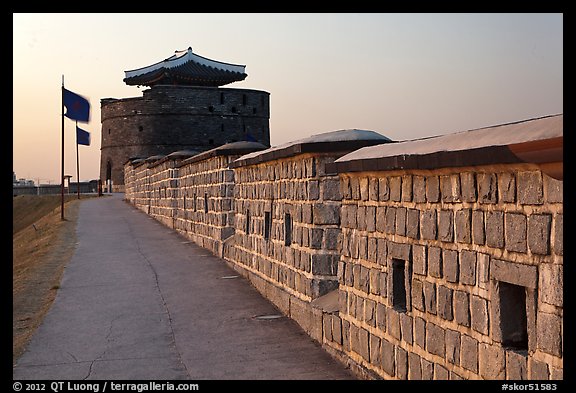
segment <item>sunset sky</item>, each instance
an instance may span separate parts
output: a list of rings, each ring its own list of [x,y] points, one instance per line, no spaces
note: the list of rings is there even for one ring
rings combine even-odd
[[[124,71],[151,65],[189,47],[199,55],[223,62],[246,65],[247,79],[225,86],[263,90],[270,93],[270,122],[271,144],[275,145],[319,133],[350,128],[373,130],[396,140],[402,140],[449,133],[554,114],[563,113],[563,14],[374,14],[324,13],[254,14],[113,14],[97,13],[93,14],[13,14],[13,168],[17,177],[59,185],[61,144],[61,81],[64,74],[66,88],[88,98],[91,104],[91,122],[79,126],[91,133],[92,146],[80,146],[81,181],[99,178],[101,126],[100,121],[100,99],[141,96],[144,89],[123,84]],[[75,127],[73,120],[65,119],[65,172],[76,177]]]

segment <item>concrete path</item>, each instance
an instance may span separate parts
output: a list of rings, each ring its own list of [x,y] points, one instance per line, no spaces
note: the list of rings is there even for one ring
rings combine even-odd
[[[267,320],[253,318],[262,315],[280,314],[278,310],[264,298],[243,277],[231,278],[237,274],[221,260],[160,224],[122,200],[123,193],[111,197],[89,199],[81,202],[77,230],[78,246],[65,271],[60,288],[51,309],[13,370],[13,379],[47,379],[51,380],[116,379],[174,380],[187,379],[354,379],[348,370],[334,360],[293,321],[285,317]]]

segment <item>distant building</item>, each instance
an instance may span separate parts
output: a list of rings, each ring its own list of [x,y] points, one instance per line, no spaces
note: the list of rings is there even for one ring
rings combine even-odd
[[[143,92],[143,96],[120,99],[110,98],[101,98],[101,115],[102,129],[100,175],[107,191],[124,192],[124,179],[123,166],[129,159],[149,157],[155,155],[165,155],[180,150],[203,152],[228,143],[240,141],[258,142],[270,146],[269,125],[269,92],[255,90],[222,88],[221,86],[244,80],[247,76],[244,65],[230,64],[209,59],[193,53],[192,48],[182,51],[177,51],[171,57],[149,66],[125,72],[124,83],[133,86],[149,86]]]

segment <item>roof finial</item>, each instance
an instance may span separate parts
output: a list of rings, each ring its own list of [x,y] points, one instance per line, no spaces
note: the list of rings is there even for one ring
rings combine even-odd
[[[189,53],[190,52],[192,52],[192,49],[190,45],[188,48]]]

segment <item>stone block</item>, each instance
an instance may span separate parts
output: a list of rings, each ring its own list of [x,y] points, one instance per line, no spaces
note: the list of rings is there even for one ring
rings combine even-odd
[[[350,349],[360,355],[361,355],[361,346],[359,338],[359,327],[353,323],[352,324],[351,322],[349,331]]]
[[[442,318],[449,321],[453,320],[452,300],[453,294],[453,290],[442,285],[438,285],[437,292],[437,314]]]
[[[327,250],[337,250],[339,249],[340,239],[340,228],[327,228],[324,230],[324,234],[325,246]]]
[[[462,198],[462,202],[476,202],[477,198],[475,172],[464,172],[460,174],[460,179]]]
[[[390,197],[390,190],[389,185],[388,178],[384,177],[378,179],[378,189],[379,201],[388,201]]]
[[[359,252],[358,253],[358,257],[361,259],[367,259],[368,255],[368,240],[367,236],[361,235],[357,238],[359,238],[358,247]]]
[[[364,359],[368,362],[370,361],[369,340],[369,332],[363,328],[359,328],[358,331],[358,335],[359,349],[355,352],[358,352],[362,357]]]
[[[497,203],[497,179],[496,174],[492,173],[477,173],[478,199],[480,203],[491,203],[489,204]]]
[[[563,214],[556,214],[554,218],[554,234],[553,249],[555,253],[559,255],[563,255]]]
[[[350,185],[352,197],[352,199],[356,201],[360,200],[360,186],[358,177],[354,177],[356,176],[350,178]]]
[[[457,283],[459,278],[458,251],[445,249],[442,252],[442,272],[444,276],[448,282]]]
[[[454,233],[453,210],[440,210],[438,216],[438,240],[445,242],[454,242]]]
[[[527,230],[527,222],[525,214],[509,213],[505,213],[505,248],[510,251],[521,252],[525,253],[527,250],[526,236]]]
[[[360,288],[364,293],[368,294],[370,290],[369,291],[370,279],[369,280],[370,273],[370,268],[368,268],[364,266],[362,266],[360,272],[361,287]]]
[[[563,203],[563,180],[557,180],[543,173],[544,191],[545,201],[549,203]]]
[[[537,347],[544,352],[555,356],[562,357],[562,317],[554,314],[550,314],[542,312],[538,312],[537,317]]]
[[[506,379],[511,380],[524,380],[528,379],[527,364],[527,358],[528,357],[514,351],[506,351]]]
[[[514,173],[508,172],[498,173],[498,187],[499,201],[502,203],[514,203],[516,194],[516,186],[515,177]]]
[[[407,243],[398,243],[389,241],[391,242],[387,242],[387,251],[389,258],[393,258],[400,259],[406,261],[410,260],[411,244]]]
[[[460,365],[460,333],[454,330],[446,329],[446,360],[450,363],[456,365]]]
[[[489,254],[477,253],[477,282],[479,287],[483,289],[488,289],[490,277],[489,274],[490,258]]]
[[[415,239],[419,239],[419,227],[420,211],[416,209],[407,209],[406,220],[406,236]]]
[[[386,231],[386,207],[384,206],[378,206],[376,208],[375,227],[376,231],[383,233],[387,232]]]
[[[379,265],[386,266],[387,256],[387,243],[386,239],[381,238],[377,238],[377,262]],[[383,293],[382,290],[381,293]]]
[[[336,204],[321,203],[323,204],[313,204],[313,220],[314,224],[322,225],[327,224],[340,224],[340,206]]]
[[[411,296],[412,306],[416,309],[421,311],[425,311],[424,300],[423,290],[423,286],[422,282],[418,279],[414,278],[412,281],[411,290]]]
[[[438,355],[443,358],[445,357],[445,330],[439,326],[429,322],[426,325],[426,350],[432,354]]]
[[[442,278],[443,274],[443,266],[441,253],[442,249],[438,247],[434,247],[430,246],[428,249],[428,274],[433,277]]]
[[[490,275],[492,279],[530,288],[535,289],[537,285],[537,267],[533,265],[528,265],[517,263],[494,259],[492,259],[490,263]]]
[[[386,315],[387,327],[387,333],[395,339],[400,340],[401,338],[400,318],[399,314],[396,310],[392,309],[387,309]]]
[[[421,361],[422,376],[422,380],[433,380],[434,378],[434,363],[422,358]]]
[[[488,303],[486,299],[480,297],[475,295],[471,295],[471,325],[472,329],[484,335],[488,335],[489,331],[489,322]]]
[[[459,272],[460,282],[464,284],[471,285],[476,285],[476,262],[477,264],[476,252],[472,251],[464,250],[460,252],[460,258]]]
[[[425,184],[426,188],[426,199],[428,202],[435,203],[439,202],[440,198],[439,176],[426,176]]]
[[[416,245],[416,244],[412,246],[413,264],[413,273],[419,275],[427,275],[427,263],[426,246],[422,245]]]
[[[336,315],[332,315],[331,321],[332,323],[332,341],[337,344],[340,345],[342,344],[342,323],[341,318],[340,318]]]
[[[380,331],[385,332],[386,332],[386,306],[381,303],[377,303],[376,306],[376,326]]]
[[[371,268],[373,269],[370,269],[370,278],[369,276],[370,282],[370,293],[374,294],[375,295],[380,295],[380,287],[379,283],[380,277],[380,270],[375,268]]]
[[[503,380],[505,377],[505,355],[504,350],[498,345],[493,345],[485,343],[480,343],[478,351],[479,355],[478,357],[479,361],[479,374],[483,379],[494,380]]]
[[[406,208],[401,207],[397,207],[399,208],[396,208],[395,229],[395,233],[398,235],[405,236],[406,234]]]
[[[449,380],[449,373],[447,369],[440,365],[436,363],[434,365],[434,379],[437,380]]]
[[[414,175],[412,179],[413,193],[413,201],[416,203],[425,203],[426,201],[426,195],[425,178],[424,176]]]
[[[379,183],[379,179],[374,177],[370,177],[369,180],[369,200],[372,201],[378,201],[378,191],[379,193],[378,187]]]
[[[436,305],[436,288],[435,284],[424,280],[424,299],[426,312],[431,314],[436,315],[437,310]]]
[[[520,171],[517,175],[517,196],[519,204],[526,204],[537,205],[543,203],[543,184],[541,172],[537,171]]]
[[[370,333],[369,340],[370,338],[370,343],[369,347],[370,351],[370,363],[376,366],[380,366],[381,362],[381,340],[378,336],[371,334]]]
[[[485,214],[485,225],[486,245],[490,247],[499,248],[504,248],[504,216],[503,212],[495,211],[487,211]]]
[[[462,209],[455,212],[455,236],[456,242],[470,244],[471,242],[471,209]]]
[[[367,201],[369,198],[369,179],[366,177],[360,177],[359,179],[360,195],[360,199],[363,201]]]
[[[412,190],[413,184],[412,179],[412,175],[403,175],[402,178],[402,191],[401,200],[404,202],[411,202],[412,200]]]
[[[440,175],[440,186],[442,198],[442,202],[449,203],[459,202],[461,199],[460,182],[460,178],[458,174],[453,174],[449,175]]]
[[[324,179],[321,184],[321,194],[323,200],[340,201],[342,198],[342,194],[340,188],[340,183],[338,179]]]
[[[426,331],[426,321],[422,318],[418,317],[414,317],[414,326],[413,330],[414,342],[416,346],[417,344],[420,348],[425,349]]]
[[[421,357],[414,353],[410,352],[408,354],[408,379],[411,380],[421,380],[422,378],[421,361]]]
[[[332,319],[330,314],[324,314],[322,319],[323,331],[323,339],[329,342],[333,342],[332,325]],[[323,340],[320,341],[323,342]]]
[[[408,375],[408,360],[407,362],[408,355],[406,351],[402,348],[397,346],[396,349],[396,375],[398,379],[402,380],[406,380]]]
[[[366,230],[367,225],[366,218],[366,206],[361,205],[357,207],[357,228],[362,231]]]
[[[401,332],[402,341],[403,341],[409,344],[412,344],[413,340],[413,318],[405,313],[401,313],[399,314],[400,318]]]
[[[546,263],[542,263],[539,267],[540,271],[539,278],[539,297],[542,302],[560,307],[563,307],[563,265]]]
[[[478,362],[479,364],[478,355],[478,341],[471,337],[466,335],[461,335],[461,360],[460,364],[462,367],[475,373],[478,373]]]
[[[311,254],[311,273],[321,275],[336,275],[337,270],[338,256],[333,255],[329,254]]]
[[[316,180],[311,180],[307,182],[306,181],[307,193],[307,199],[310,200],[318,200],[320,196],[320,191],[319,182]]]
[[[369,325],[373,327],[377,326],[376,325],[376,303],[375,301],[370,299],[366,299],[364,303],[365,304],[364,317],[365,322]]]
[[[550,251],[549,247],[550,239],[552,216],[549,214],[533,214],[528,217],[528,243],[530,251],[535,254],[548,255]]]
[[[402,178],[398,176],[394,176],[389,178],[390,194],[390,200],[393,201],[397,202],[401,201],[402,184]]]
[[[322,242],[324,233],[323,229],[319,228],[311,228],[310,231],[310,235],[309,239],[310,247],[313,249],[321,249],[322,247]]]
[[[531,356],[528,360],[529,375],[530,379],[535,380],[548,380],[549,376],[548,365],[544,362],[536,360]]]
[[[395,232],[396,208],[394,207],[387,207],[386,211],[385,222],[385,233],[392,234],[396,233]]]
[[[470,307],[469,294],[463,291],[455,290],[454,293],[454,312],[455,320],[458,324],[463,326],[470,327]]]
[[[472,213],[472,240],[474,244],[480,245],[484,245],[485,241],[484,220],[484,212],[480,210],[474,210]]]
[[[369,232],[374,232],[376,228],[375,229],[376,211],[376,207],[374,206],[367,206],[366,209],[366,230]]]
[[[395,376],[395,346],[391,343],[385,339],[381,339],[381,356],[382,368],[387,374],[391,376]]]
[[[421,212],[420,223],[420,234],[422,239],[427,240],[435,240],[437,235],[437,224],[436,217],[437,215],[436,210],[425,210]]]

